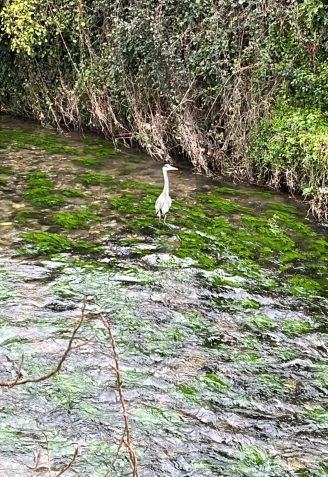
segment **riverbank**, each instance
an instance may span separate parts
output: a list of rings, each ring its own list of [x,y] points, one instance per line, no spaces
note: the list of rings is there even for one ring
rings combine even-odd
[[[92,129],[101,132],[114,141],[139,144],[140,148],[160,160],[167,161],[170,156],[181,155],[189,160],[197,171],[206,174],[221,174],[239,179],[261,182],[303,196],[314,216],[321,221],[327,221],[327,84],[327,6],[321,2],[291,0],[287,5],[277,0],[262,2],[228,0],[223,5],[207,1],[186,3],[160,2],[134,0],[128,3],[96,0],[91,8],[79,0],[57,5],[36,0],[28,4],[22,0],[0,3],[0,102],[4,111],[37,119],[42,125],[53,125],[58,128]]]

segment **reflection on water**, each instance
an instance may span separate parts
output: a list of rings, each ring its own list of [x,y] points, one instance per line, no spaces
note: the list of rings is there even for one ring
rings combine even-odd
[[[94,343],[71,354],[59,375],[45,382],[0,391],[0,468],[3,475],[26,476],[33,465],[33,453],[43,450],[39,475],[47,475],[46,436],[49,441],[53,473],[71,458],[77,445],[82,453],[69,475],[103,476],[115,452],[124,426],[113,372],[111,348],[97,313],[104,312],[110,319],[120,352],[126,401],[142,476],[207,476],[326,476],[328,410],[327,406],[328,374],[327,351],[327,279],[328,243],[325,230],[310,223],[304,208],[285,196],[253,187],[243,187],[196,175],[185,164],[169,176],[173,203],[167,219],[171,228],[157,223],[153,207],[162,186],[161,165],[144,155],[125,150],[115,154],[111,145],[92,135],[83,138],[74,133],[57,136],[32,122],[1,116],[0,123],[0,198],[1,202],[0,273],[1,379],[15,379],[21,353],[25,353],[23,376],[37,376],[51,369],[64,349],[82,305],[83,296],[87,295],[87,320],[80,335],[83,340],[96,335]],[[112,476],[129,475],[128,457],[123,451]]]

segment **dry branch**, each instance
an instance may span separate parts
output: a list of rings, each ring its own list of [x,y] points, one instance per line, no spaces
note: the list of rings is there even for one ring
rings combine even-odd
[[[108,477],[118,458],[121,449],[123,445],[127,448],[129,455],[132,472],[133,477],[140,477],[136,454],[134,450],[132,442],[127,409],[123,391],[123,384],[120,372],[120,358],[117,351],[116,342],[111,328],[106,318],[100,313],[101,320],[108,331],[113,351],[115,366],[111,366],[115,373],[120,400],[123,412],[124,422],[125,423],[122,435],[115,455],[104,477]],[[18,368],[16,380],[12,381],[4,381],[0,382],[0,386],[11,388],[17,385],[22,385],[28,383],[36,383],[47,379],[59,372],[62,366],[71,350],[80,348],[89,344],[94,338],[94,336],[82,343],[78,344],[73,343],[77,338],[76,336],[85,318],[86,300],[85,296],[81,312],[81,316],[74,328],[66,349],[59,362],[54,370],[40,377],[34,378],[19,379],[24,361],[24,354],[22,354],[21,360]],[[59,477],[72,467],[78,456],[78,448],[76,448],[73,456],[69,463],[64,466],[55,477]],[[41,458],[41,450],[37,455],[35,461],[35,465],[29,477],[35,477],[37,471],[39,467]],[[47,436],[44,432],[47,446],[47,459],[49,475],[51,476],[50,455],[50,450],[49,441]]]
[[[31,472],[30,477],[34,477],[35,475],[35,473],[39,466],[41,457],[41,451],[39,451],[36,457],[36,460],[34,468],[32,471],[32,474]]]
[[[140,477],[138,467],[137,458],[132,443],[130,430],[127,409],[124,396],[123,389],[123,383],[121,378],[120,369],[119,362],[120,364],[120,358],[117,351],[115,339],[111,328],[109,324],[104,315],[100,314],[100,317],[109,334],[113,351],[115,366],[110,366],[114,371],[116,375],[117,385],[124,418],[125,425],[120,443],[119,444],[116,454],[106,473],[104,477],[107,477],[111,471],[118,457],[121,448],[123,444],[127,447],[129,453],[130,459],[130,463],[133,477]]]
[[[85,346],[89,344],[94,338],[93,336],[85,342],[77,345],[72,345],[80,328],[85,318],[86,298],[84,299],[81,316],[73,330],[72,334],[65,351],[55,369],[48,373],[39,377],[35,378],[26,378],[19,381],[19,378],[24,360],[24,353],[22,356],[21,360],[17,374],[16,380],[12,381],[1,381],[0,384],[1,387],[6,387],[11,388],[18,385],[22,385],[28,383],[33,383],[42,381],[48,379],[58,373],[62,367],[63,364],[67,358],[71,350]]]
[[[59,477],[65,473],[73,464],[77,458],[78,456],[78,448],[76,448],[73,456],[70,462],[66,465],[64,467],[55,477]]]

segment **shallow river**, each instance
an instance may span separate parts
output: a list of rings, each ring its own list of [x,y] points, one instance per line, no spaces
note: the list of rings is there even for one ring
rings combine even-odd
[[[0,115],[0,199],[1,203],[0,242],[0,380],[15,380],[22,353],[24,357],[21,377],[38,377],[54,368],[64,351],[82,307],[83,297],[87,297],[86,319],[79,334],[79,343],[95,335],[93,343],[72,351],[59,374],[46,381],[0,390],[0,476],[30,477],[37,452],[42,451],[37,476],[57,475],[79,447],[79,457],[65,476],[104,476],[125,428],[112,365],[114,361],[111,345],[98,313],[104,312],[112,327],[121,359],[122,380],[141,477],[283,476],[320,477],[328,475],[328,432],[327,289],[328,238],[326,228],[314,225],[302,205],[284,195],[254,187],[244,187],[193,174],[187,164],[169,174],[173,204],[167,218],[168,226],[157,222],[153,205],[162,187],[161,164],[145,156],[125,150],[116,154],[111,144],[91,134],[84,137],[71,133],[60,136],[35,124]],[[131,476],[127,452],[123,450],[110,476]]]

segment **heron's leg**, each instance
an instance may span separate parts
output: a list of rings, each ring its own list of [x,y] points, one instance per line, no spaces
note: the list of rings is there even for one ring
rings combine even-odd
[[[173,226],[167,223],[166,222],[166,214],[164,217],[164,224],[168,227],[172,229],[173,227]]]

